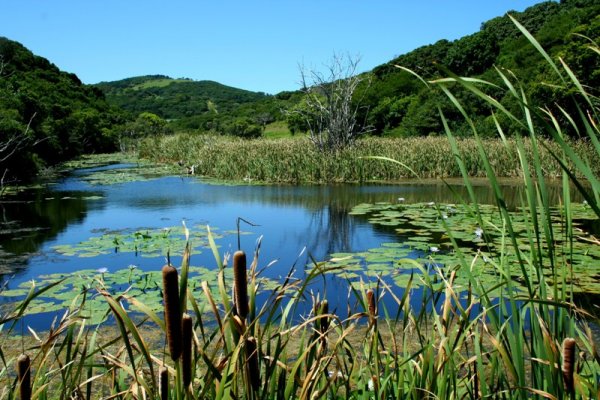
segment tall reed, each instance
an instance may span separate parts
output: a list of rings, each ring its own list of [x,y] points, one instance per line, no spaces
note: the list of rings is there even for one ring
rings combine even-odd
[[[224,180],[252,183],[302,183],[397,181],[414,177],[413,171],[422,178],[444,178],[462,176],[451,145],[444,136],[434,137],[387,138],[370,137],[359,140],[354,146],[336,153],[325,153],[315,150],[308,139],[268,139],[246,140],[228,137],[186,134],[182,133],[171,136],[145,139],[140,150],[139,156],[160,162],[176,164],[180,159],[195,167],[195,175]],[[498,177],[522,177],[522,172],[518,163],[517,140],[513,138],[497,139],[480,139],[489,153],[489,163]],[[528,138],[523,138],[523,151],[527,154],[532,154],[536,145],[541,165],[547,177],[561,177],[561,164],[551,156],[552,152],[560,151],[556,142],[543,138],[538,138],[535,144]],[[466,171],[472,177],[486,177],[486,168],[478,154],[476,139],[460,137],[455,140]],[[568,140],[574,150],[582,159],[596,160],[591,163],[594,173],[600,172],[599,156],[589,142]],[[369,157],[379,156],[402,161],[409,169],[398,168],[393,164]]]

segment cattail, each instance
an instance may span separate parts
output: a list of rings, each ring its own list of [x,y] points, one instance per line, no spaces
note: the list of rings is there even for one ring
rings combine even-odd
[[[576,341],[572,338],[567,338],[563,341],[562,348],[562,352],[563,360],[562,369],[563,377],[565,388],[568,393],[574,393],[574,381],[573,377],[574,371],[575,357]]]
[[[247,367],[249,372],[249,376],[251,385],[254,391],[258,391],[260,384],[260,370],[258,353],[257,344],[256,338],[252,337],[248,337],[246,341]]]
[[[233,260],[234,291],[234,300],[237,313],[243,320],[245,320],[249,311],[247,289],[247,280],[246,257],[245,253],[242,251],[238,251],[234,253]]]
[[[159,371],[159,383],[160,399],[163,400],[168,400],[169,398],[169,376],[168,369],[165,367],[161,367]]]
[[[192,352],[193,330],[193,324],[192,317],[187,314],[184,314],[182,320],[182,341],[183,345],[182,354],[182,372],[184,387],[188,388],[191,382],[193,370],[192,367]]]
[[[181,353],[181,329],[182,325],[179,298],[177,269],[169,265],[165,265],[162,270],[163,280],[163,292],[164,310],[167,333],[167,339],[172,360],[177,361]]]
[[[17,372],[20,389],[20,400],[31,400],[31,387],[30,383],[31,369],[30,358],[25,354],[23,354],[18,357],[17,364]]]
[[[320,330],[321,334],[325,335],[329,327],[329,321],[328,316],[326,316],[329,312],[328,306],[328,302],[327,300],[323,300],[320,305],[320,310],[319,314],[322,315],[326,315],[320,318]]]
[[[367,302],[369,317],[370,322],[374,322],[377,316],[377,311],[375,295],[373,290],[369,289],[366,294],[367,296]]]

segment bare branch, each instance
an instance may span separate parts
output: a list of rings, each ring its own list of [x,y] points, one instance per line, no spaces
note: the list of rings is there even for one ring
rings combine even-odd
[[[324,72],[313,70],[308,72],[301,65],[300,70],[302,90],[305,92],[304,105],[290,112],[300,114],[308,128],[311,140],[321,151],[337,151],[350,145],[360,136],[371,129],[357,121],[361,108],[359,99],[353,99],[356,90],[365,77],[356,74],[359,58],[355,57],[334,55]]]

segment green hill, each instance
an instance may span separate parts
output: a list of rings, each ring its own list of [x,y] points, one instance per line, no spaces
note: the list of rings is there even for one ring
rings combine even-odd
[[[161,75],[150,75],[130,78],[112,82],[102,82],[94,86],[103,92],[110,103],[137,115],[143,112],[149,112],[168,120],[177,120],[205,114],[228,113],[235,111],[241,105],[262,100],[268,96],[263,93],[258,93],[235,88],[211,81],[196,81],[188,79],[174,79]]]
[[[540,105],[567,104],[561,97],[565,91],[556,90],[559,84],[548,69],[548,64],[521,33],[507,15],[483,23],[479,32],[454,41],[441,40],[434,44],[416,49],[372,70],[370,87],[359,93],[368,109],[368,120],[377,133],[398,136],[407,136],[437,134],[443,131],[437,107],[442,107],[458,131],[469,135],[469,129],[443,94],[430,91],[415,77],[396,66],[409,68],[426,79],[433,79],[451,74],[480,77],[489,81],[500,83],[496,67],[512,71],[533,101]],[[596,90],[600,87],[600,56],[587,48],[590,39],[598,42],[600,38],[600,2],[596,0],[564,0],[559,3],[552,1],[542,2],[523,11],[508,13],[528,29],[555,61],[560,57],[571,67],[576,75],[584,79],[582,83]],[[477,123],[492,126],[490,112],[476,99],[465,92],[465,103],[470,105],[470,116],[476,116]],[[514,104],[514,100],[502,98],[503,104]]]
[[[0,172],[5,182],[11,178],[32,178],[38,169],[85,153],[110,151],[116,149],[119,125],[125,121],[121,111],[107,103],[102,92],[92,87],[83,85],[75,74],[60,71],[56,66],[46,59],[35,55],[19,43],[0,36]]]

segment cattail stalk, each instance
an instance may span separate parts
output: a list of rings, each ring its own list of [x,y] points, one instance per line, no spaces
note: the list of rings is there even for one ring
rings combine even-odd
[[[164,310],[167,333],[167,339],[170,353],[173,361],[177,361],[181,354],[181,339],[182,335],[181,331],[182,325],[179,297],[178,280],[177,270],[173,266],[165,265],[162,270],[163,282],[163,292]]]
[[[247,365],[250,382],[252,388],[255,392],[259,390],[260,384],[260,370],[258,352],[257,343],[256,338],[252,337],[248,337],[246,340]]]
[[[160,368],[159,373],[159,389],[160,399],[163,400],[168,400],[169,398],[169,376],[168,369],[164,366]]]
[[[193,324],[192,317],[187,314],[184,314],[182,320],[182,340],[183,344],[182,355],[182,373],[184,388],[188,388],[191,382],[193,373],[192,362],[192,353],[193,331]]]
[[[574,373],[575,359],[576,341],[572,338],[566,338],[563,342],[562,347],[562,351],[563,361],[562,368],[563,378],[565,389],[568,393],[574,393]]]
[[[237,314],[245,321],[249,311],[247,284],[247,277],[246,256],[243,251],[235,251],[233,258],[234,293],[234,301]]]
[[[17,372],[20,390],[20,400],[31,400],[31,385],[30,381],[31,373],[31,365],[29,356],[25,354],[21,354],[18,358],[17,363]]]

